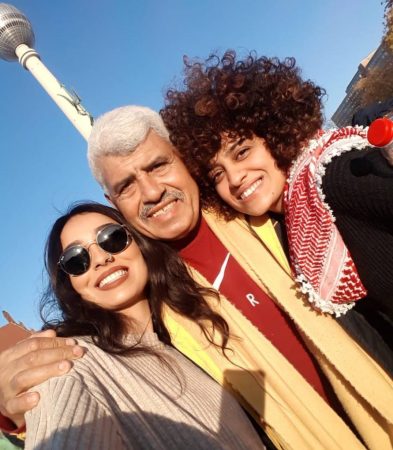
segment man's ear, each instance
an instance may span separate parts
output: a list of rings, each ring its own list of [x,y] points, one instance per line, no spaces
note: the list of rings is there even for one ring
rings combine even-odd
[[[109,194],[105,193],[104,194],[104,195],[106,199],[110,204],[112,207],[117,209],[116,205],[114,203],[111,198]]]

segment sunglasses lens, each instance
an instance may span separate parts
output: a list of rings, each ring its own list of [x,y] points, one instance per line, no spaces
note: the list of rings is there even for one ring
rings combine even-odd
[[[89,267],[90,261],[90,257],[88,251],[84,248],[80,246],[71,247],[64,252],[60,260],[60,264],[63,270],[70,275],[75,275],[73,276],[81,275],[87,271]]]
[[[105,251],[109,253],[114,254],[118,253],[124,250],[130,242],[130,238],[127,233],[124,227],[120,225],[116,224],[111,224],[102,229],[97,238],[97,242],[100,247]]]

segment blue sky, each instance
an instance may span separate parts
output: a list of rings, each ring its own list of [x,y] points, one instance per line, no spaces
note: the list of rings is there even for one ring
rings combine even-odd
[[[383,6],[376,0],[160,0],[115,0],[111,2],[99,0],[74,0],[60,1],[38,0],[14,0],[13,4],[24,12],[33,24],[36,38],[35,46],[43,61],[61,82],[77,91],[86,109],[95,117],[114,107],[133,103],[160,109],[166,87],[181,78],[182,55],[205,57],[213,50],[221,51],[230,48],[240,51],[256,50],[258,54],[278,57],[295,56],[305,75],[327,89],[328,96],[325,112],[326,118],[330,117],[344,96],[346,86],[354,74],[360,61],[378,46],[382,35]],[[45,284],[43,269],[43,250],[46,237],[52,223],[72,201],[86,199],[102,201],[103,197],[87,168],[85,142],[31,75],[17,64],[0,61],[0,190],[2,198],[0,244],[0,260],[1,288],[0,307],[30,327],[39,328],[38,303]]]

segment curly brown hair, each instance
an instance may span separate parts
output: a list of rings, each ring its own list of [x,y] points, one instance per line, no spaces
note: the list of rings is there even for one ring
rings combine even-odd
[[[285,171],[297,156],[306,142],[321,128],[323,120],[322,109],[322,101],[325,91],[310,81],[302,79],[294,58],[287,58],[281,61],[277,58],[259,57],[253,51],[243,59],[237,59],[235,51],[227,51],[221,58],[214,54],[204,61],[184,59],[184,89],[171,88],[166,92],[165,106],[160,112],[170,133],[170,139],[177,148],[200,188],[202,208],[215,211],[228,220],[234,218],[238,213],[220,199],[208,174],[211,160],[221,146],[221,138],[224,133],[230,138],[251,138],[255,135],[264,138],[279,167]]]

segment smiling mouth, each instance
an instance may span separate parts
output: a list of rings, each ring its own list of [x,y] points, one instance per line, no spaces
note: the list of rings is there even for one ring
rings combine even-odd
[[[101,280],[98,285],[99,288],[103,288],[103,287],[115,282],[126,275],[127,275],[127,270],[121,269],[118,270],[110,274]]]
[[[243,192],[241,193],[240,198],[241,200],[245,200],[246,199],[255,192],[255,191],[262,182],[262,179],[259,179],[256,181],[248,188]]]
[[[175,199],[169,203],[162,208],[152,214],[151,213],[151,217],[155,218],[160,216],[164,214],[173,208],[177,200],[178,199]]]

